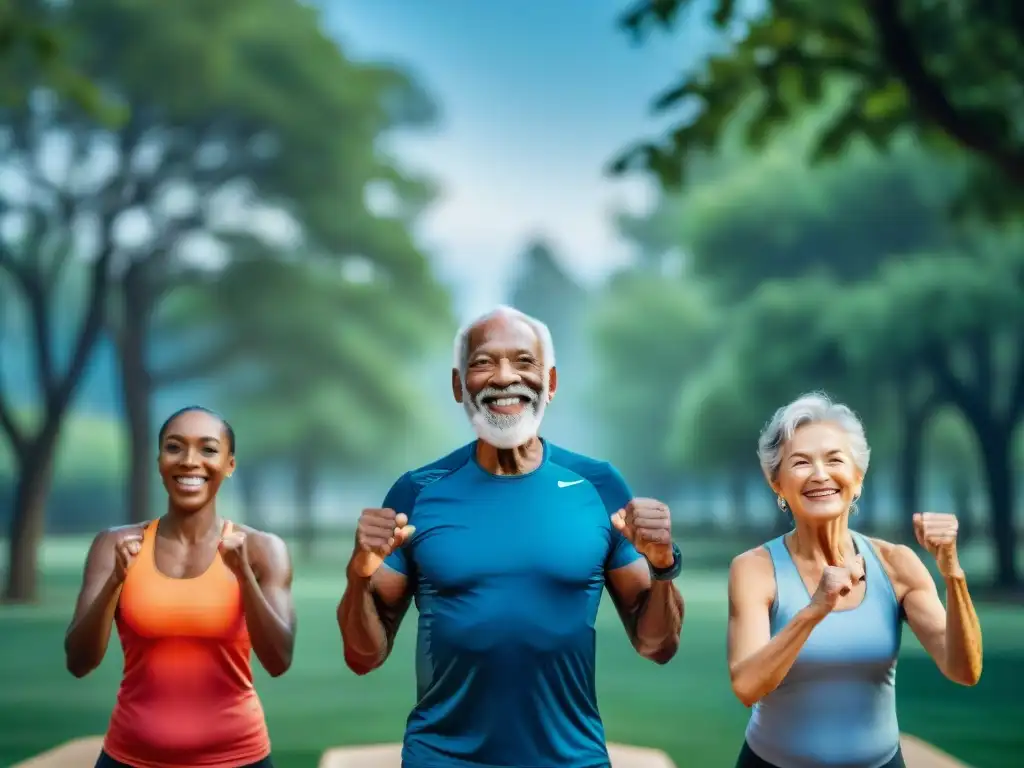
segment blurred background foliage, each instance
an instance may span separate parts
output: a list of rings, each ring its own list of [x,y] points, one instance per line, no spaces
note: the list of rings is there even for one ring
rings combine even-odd
[[[285,535],[312,580],[322,567],[335,600],[352,523],[362,505],[377,504],[396,474],[459,446],[470,434],[448,388],[452,336],[469,303],[439,267],[445,255],[422,234],[422,223],[445,193],[444,182],[405,160],[392,138],[438,131],[444,106],[411,64],[370,60],[325,28],[328,9],[289,0],[89,0],[0,2],[0,164],[0,522],[5,526],[4,597],[8,602],[68,606],[86,538],[101,528],[160,515],[164,496],[154,480],[156,432],[165,414],[192,401],[220,409],[237,430],[239,471],[224,491],[224,513]],[[909,515],[924,508],[956,511],[979,596],[1020,605],[1021,420],[1024,416],[1024,144],[1021,136],[1024,12],[1008,0],[962,2],[645,0],[621,9],[620,30],[646,50],[661,36],[700,28],[707,44],[680,76],[666,70],[654,110],[671,125],[664,135],[608,152],[609,172],[652,182],[649,205],[616,207],[607,217],[633,257],[591,280],[543,230],[500,245],[517,256],[503,277],[483,251],[469,273],[500,288],[501,299],[549,323],[558,349],[559,396],[546,417],[545,436],[572,449],[612,460],[640,493],[669,501],[690,566],[720,577],[731,556],[785,527],[756,463],[756,436],[774,409],[807,390],[825,389],[861,414],[874,452],[856,526],[872,534],[910,542]],[[1005,692],[996,680],[984,705],[949,705],[942,721],[908,705],[908,721],[981,765],[997,765],[1019,745],[994,715]],[[721,761],[740,737],[710,720],[702,736],[672,735],[669,751]],[[612,704],[610,732],[654,744],[663,738]],[[284,765],[319,738],[295,725],[285,738]],[[697,638],[718,650],[720,625],[696,610]],[[996,655],[997,676],[1012,677],[1022,661]],[[973,717],[971,735],[959,736],[941,724]],[[729,731],[729,748],[688,741]],[[1015,619],[993,614],[993,626],[1016,627]]]

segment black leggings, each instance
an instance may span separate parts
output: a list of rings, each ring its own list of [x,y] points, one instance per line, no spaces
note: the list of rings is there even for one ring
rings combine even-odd
[[[745,742],[736,763],[736,768],[779,768],[756,755]],[[901,749],[898,749],[895,755],[880,768],[906,768]]]
[[[133,768],[129,765],[118,761],[111,757],[106,752],[101,752],[94,768]],[[274,768],[270,756],[261,760],[237,768]]]

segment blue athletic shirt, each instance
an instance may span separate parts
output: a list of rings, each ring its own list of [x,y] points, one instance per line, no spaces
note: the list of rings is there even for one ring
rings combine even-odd
[[[614,466],[545,443],[542,465],[524,476],[495,476],[477,463],[474,442],[427,466],[404,474],[388,492],[382,506],[407,514],[417,531],[409,542],[386,559],[386,566],[408,577],[419,613],[416,662],[418,700],[408,719],[402,755],[403,768],[607,768],[609,761],[595,690],[595,622],[607,572],[633,563],[641,555],[611,524],[609,517],[633,498],[629,488]]]

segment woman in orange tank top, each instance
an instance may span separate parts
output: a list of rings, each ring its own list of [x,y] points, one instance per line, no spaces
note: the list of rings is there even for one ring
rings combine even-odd
[[[261,703],[254,690],[250,660],[252,650],[271,676],[281,675],[290,667],[296,622],[291,593],[292,570],[287,550],[280,538],[222,520],[216,513],[216,495],[221,482],[234,471],[234,434],[228,423],[203,407],[193,406],[172,414],[159,432],[159,470],[170,501],[166,515],[147,524],[114,528],[97,535],[88,553],[81,591],[65,643],[68,670],[81,678],[101,664],[115,622],[124,652],[124,674],[97,768],[270,768],[270,742]]]

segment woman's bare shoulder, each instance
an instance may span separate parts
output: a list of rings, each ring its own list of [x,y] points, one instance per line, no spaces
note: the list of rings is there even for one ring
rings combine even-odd
[[[898,569],[900,565],[905,565],[907,558],[917,559],[916,555],[911,548],[905,545],[898,544],[874,537],[864,537],[872,547],[875,553],[886,567],[892,567]]]
[[[740,570],[744,572],[764,572],[766,569],[773,572],[774,568],[772,558],[768,550],[765,545],[759,545],[741,553],[733,558],[731,568]]]
[[[258,529],[244,524],[232,523],[233,529],[245,534],[250,549],[272,557],[276,560],[281,559],[288,560],[288,550],[285,541],[276,534]]]
[[[127,538],[131,538],[142,537],[150,523],[146,522],[144,523],[133,523],[117,526],[107,528],[97,533],[94,539],[93,545],[106,545],[113,546]]]
[[[872,537],[865,537],[873,549],[890,579],[899,592],[904,588],[914,586],[926,576],[930,580],[927,571],[918,555],[908,546]]]
[[[730,568],[729,580],[730,586],[730,596],[734,599],[741,595],[745,598],[763,599],[769,602],[774,599],[776,591],[774,565],[771,554],[763,544],[743,552],[733,558]]]

